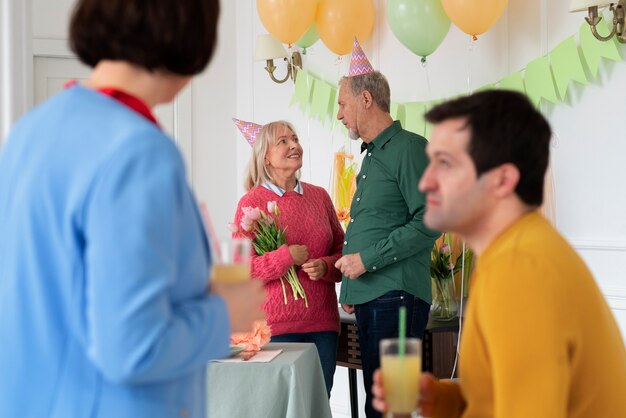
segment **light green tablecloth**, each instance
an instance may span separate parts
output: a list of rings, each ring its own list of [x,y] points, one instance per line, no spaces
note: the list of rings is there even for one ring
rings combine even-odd
[[[269,363],[227,363],[213,362],[209,363],[207,374],[208,397],[207,402],[207,413],[209,418],[283,418],[321,418],[332,417],[319,358],[314,344],[306,343],[269,343],[263,349],[271,350],[282,349],[281,353]]]

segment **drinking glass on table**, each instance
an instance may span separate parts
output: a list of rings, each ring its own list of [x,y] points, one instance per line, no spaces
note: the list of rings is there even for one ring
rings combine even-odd
[[[214,263],[212,269],[212,281],[220,283],[235,283],[249,280],[250,276],[251,250],[251,241],[246,238],[235,238],[219,241],[219,250],[215,251]]]
[[[380,343],[381,369],[386,400],[388,407],[387,418],[409,417],[418,418],[419,383],[421,372],[421,340],[413,338],[404,339],[383,339]]]

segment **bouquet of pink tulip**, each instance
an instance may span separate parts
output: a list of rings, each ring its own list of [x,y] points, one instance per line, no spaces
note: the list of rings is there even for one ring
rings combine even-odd
[[[251,239],[254,248],[257,255],[262,255],[268,252],[276,250],[286,243],[285,230],[280,223],[280,211],[275,201],[271,201],[267,203],[267,213],[257,207],[242,207],[243,215],[240,224],[241,230],[237,225],[229,224],[229,229],[234,233],[239,233]],[[291,287],[294,300],[304,299],[305,305],[308,309],[308,301],[304,289],[299,281],[294,266],[291,266],[285,275],[280,280],[284,297],[284,304],[287,304],[287,297],[284,279],[288,282]]]

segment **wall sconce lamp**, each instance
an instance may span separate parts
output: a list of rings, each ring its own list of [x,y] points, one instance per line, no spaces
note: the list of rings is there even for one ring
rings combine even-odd
[[[289,58],[289,56],[283,45],[269,34],[267,34],[258,36],[254,56],[254,61],[266,61],[266,65],[265,69],[269,74],[270,78],[277,83],[283,83],[290,78],[295,82],[298,70],[302,68],[302,60],[299,51],[294,51]],[[276,58],[283,58],[287,65],[287,73],[283,79],[277,79],[274,75],[274,71],[278,67],[274,66],[273,60]]]
[[[570,5],[570,11],[573,12],[588,10],[588,15],[585,19],[590,26],[592,33],[599,41],[608,41],[615,35],[620,43],[626,43],[625,16],[626,0],[620,0],[613,2],[608,2],[600,0],[571,0]],[[597,31],[597,24],[601,21],[602,17],[598,15],[598,8],[603,7],[609,5],[609,10],[613,12],[612,29],[609,35],[605,36],[600,35]]]

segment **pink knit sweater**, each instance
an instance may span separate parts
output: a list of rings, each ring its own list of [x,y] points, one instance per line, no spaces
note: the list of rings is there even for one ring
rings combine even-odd
[[[243,214],[242,207],[258,207],[267,212],[267,202],[276,201],[280,211],[281,224],[286,227],[286,239],[288,245],[298,244],[307,246],[310,259],[323,259],[327,266],[327,274],[318,280],[313,280],[298,266],[296,271],[307,296],[309,307],[305,307],[304,299],[294,300],[291,288],[285,280],[288,304],[284,304],[283,292],[279,278],[283,276],[294,263],[287,246],[283,245],[279,249],[260,256],[253,254],[251,276],[264,281],[267,294],[264,309],[273,335],[326,331],[339,331],[339,318],[335,282],[341,282],[341,274],[333,265],[341,256],[344,235],[328,193],[323,188],[302,182],[303,195],[288,190],[282,197],[261,186],[254,187],[240,199],[235,216],[235,225],[239,226]]]

